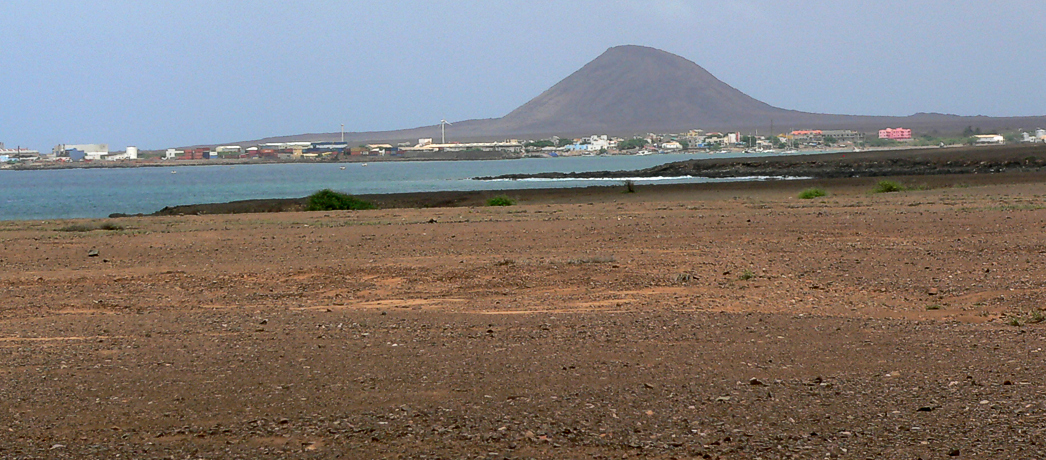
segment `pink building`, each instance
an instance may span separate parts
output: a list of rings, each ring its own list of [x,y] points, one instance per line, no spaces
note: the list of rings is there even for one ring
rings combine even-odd
[[[912,130],[910,129],[898,128],[894,129],[888,128],[879,131],[879,139],[904,140],[912,140]]]

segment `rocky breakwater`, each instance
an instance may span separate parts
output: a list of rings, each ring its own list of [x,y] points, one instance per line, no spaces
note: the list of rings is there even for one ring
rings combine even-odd
[[[826,178],[953,174],[981,174],[1024,171],[1038,171],[1046,168],[1046,146],[1039,144],[1011,146],[917,149],[799,155],[751,158],[715,158],[677,162],[635,171],[606,171],[563,173],[514,174],[491,177],[477,177],[476,180],[543,178],[554,179],[591,178],[671,177],[695,176],[713,178],[776,176]]]

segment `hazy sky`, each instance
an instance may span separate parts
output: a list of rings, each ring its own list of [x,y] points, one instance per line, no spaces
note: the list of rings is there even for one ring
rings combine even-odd
[[[1039,0],[913,0],[551,1],[316,1],[128,0],[94,1],[4,0],[0,5],[0,142],[46,150],[59,143],[108,143],[114,151],[129,145],[150,149],[314,132],[363,131],[409,128],[449,120],[500,117],[539,94],[614,45],[633,44],[656,47],[689,58],[739,90],[775,106],[815,112],[873,115],[908,115],[918,111],[993,116],[1046,115],[1046,2]]]

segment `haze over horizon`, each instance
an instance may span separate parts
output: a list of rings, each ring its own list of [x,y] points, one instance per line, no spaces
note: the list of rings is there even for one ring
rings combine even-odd
[[[795,1],[786,7],[767,0],[720,2],[671,0],[594,2],[429,2],[407,1],[394,4],[312,1],[294,2],[133,2],[125,0],[102,2],[27,2],[16,0],[0,7],[0,142],[45,151],[60,143],[108,143],[113,151],[131,145],[151,149],[316,132],[369,131],[404,129],[450,121],[503,117],[616,45],[635,44],[661,49],[689,59],[747,95],[777,107],[816,113],[904,116],[919,112],[998,116],[1046,116],[1046,89],[1039,76],[1046,74],[1045,2],[1025,0],[935,2],[887,0],[868,8],[857,2]]]

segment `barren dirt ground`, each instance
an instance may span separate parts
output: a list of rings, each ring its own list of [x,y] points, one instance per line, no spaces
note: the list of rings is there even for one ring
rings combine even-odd
[[[609,192],[521,203],[517,206],[110,219],[120,230],[61,231],[104,221],[0,222],[0,458],[858,458],[1046,458],[1046,323],[1039,324],[1046,306],[1046,180],[974,183],[938,178],[928,190],[870,195],[871,181],[826,181],[829,197],[801,201],[796,195],[808,182],[720,190]]]

